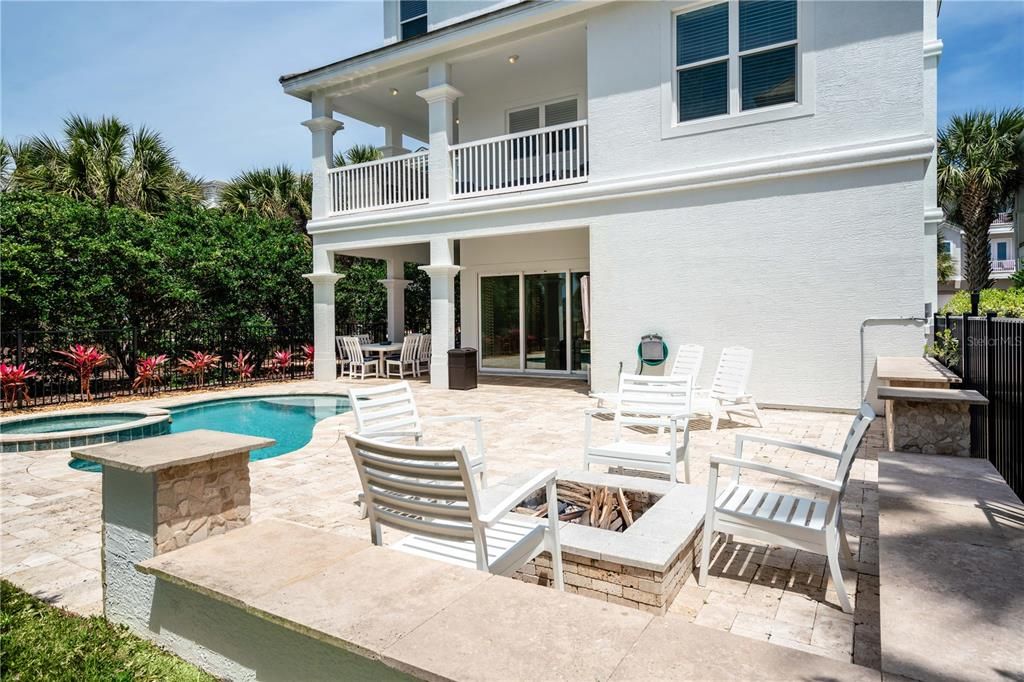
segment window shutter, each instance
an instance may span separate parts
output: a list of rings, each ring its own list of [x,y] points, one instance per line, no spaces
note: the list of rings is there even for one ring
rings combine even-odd
[[[777,49],[746,56],[741,58],[741,89],[742,109],[747,110],[795,101],[796,97],[795,79],[796,71],[796,46]]]
[[[702,9],[679,14],[676,19],[677,41],[677,65],[684,65],[727,55],[728,51],[728,3],[723,3]]]
[[[545,105],[545,111],[544,122],[545,126],[551,126],[574,122],[578,119],[577,102],[576,98],[559,102]]]
[[[401,0],[400,5],[400,20],[404,22],[408,20],[422,15],[427,14],[427,0]]]
[[[540,110],[538,106],[533,108],[510,112],[508,116],[508,124],[509,134],[512,134],[536,129],[540,127]]]
[[[797,9],[796,0],[741,0],[739,4],[739,50],[744,51],[797,39]]]

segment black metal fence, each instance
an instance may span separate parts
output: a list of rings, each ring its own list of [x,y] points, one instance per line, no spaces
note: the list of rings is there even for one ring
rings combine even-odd
[[[134,328],[112,329],[6,330],[0,334],[0,360],[8,364],[24,364],[38,375],[26,381],[25,392],[19,391],[14,405],[20,407],[67,403],[84,400],[78,378],[73,370],[60,364],[67,360],[56,351],[67,351],[72,344],[96,347],[111,357],[93,373],[90,389],[94,399],[145,393],[143,387],[134,387],[137,362],[142,358],[166,355],[168,360],[158,371],[159,380],[154,387],[158,391],[174,391],[209,386],[226,386],[267,379],[296,379],[312,376],[312,367],[302,348],[313,341],[309,328],[258,324],[222,327],[194,323],[186,326],[166,327],[156,330]],[[180,371],[180,360],[188,358],[193,350],[220,357],[202,376]],[[370,334],[375,340],[383,339],[387,325],[340,322],[337,326],[338,334]],[[234,359],[239,352],[248,354],[247,364],[252,366],[251,374],[243,377]],[[283,368],[273,356],[277,351],[290,351],[291,359]]]
[[[959,343],[960,359],[951,369],[964,380],[961,387],[978,391],[989,400],[988,406],[972,406],[971,432],[972,452],[989,460],[1018,495],[1024,497],[1024,319],[997,318],[993,313],[983,317],[964,315],[935,316],[935,334],[949,329]]]

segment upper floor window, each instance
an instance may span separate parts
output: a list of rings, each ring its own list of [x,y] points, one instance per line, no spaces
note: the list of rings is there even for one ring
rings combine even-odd
[[[675,14],[675,97],[677,121],[683,122],[738,113],[797,101],[798,55],[797,0],[728,0]]]
[[[404,40],[412,38],[427,32],[427,0],[400,0],[399,15],[400,13],[400,29],[401,39]]]
[[[515,110],[508,111],[508,133],[512,134],[545,127],[569,123],[578,120],[578,102],[576,98],[571,98]]]

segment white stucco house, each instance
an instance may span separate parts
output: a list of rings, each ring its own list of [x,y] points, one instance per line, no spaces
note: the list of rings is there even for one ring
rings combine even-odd
[[[936,37],[937,1],[878,2],[797,0],[448,2],[439,0],[384,0],[384,38],[379,48],[280,79],[285,93],[310,102],[314,185],[312,234],[317,379],[334,378],[334,255],[345,254],[387,259],[391,337],[403,330],[403,263],[417,263],[431,276],[432,383],[447,385],[446,349],[454,345],[455,290],[458,285],[462,345],[479,349],[480,372],[587,377],[597,391],[613,388],[621,369],[633,371],[640,335],[659,332],[669,345],[700,343],[708,358],[699,381],[707,386],[721,347],[744,344],[756,353],[750,388],[762,404],[852,408],[859,404],[878,354],[919,354],[924,342],[924,315],[936,306],[936,232],[942,217],[935,196],[936,71],[942,44]],[[385,160],[332,169],[333,150],[346,147],[344,122],[355,120],[383,129]],[[583,328],[582,276],[589,275],[589,331]]]
[[[1012,277],[1018,268],[1021,221],[1019,214],[1015,212],[1001,212],[989,228],[989,253],[991,268],[991,279],[994,288],[1005,289],[1010,288]],[[951,255],[954,267],[954,275],[950,280],[939,283],[938,302],[940,307],[949,301],[955,293],[964,288],[964,283],[961,275],[962,257],[962,229],[957,225],[944,220],[940,226],[941,248]]]

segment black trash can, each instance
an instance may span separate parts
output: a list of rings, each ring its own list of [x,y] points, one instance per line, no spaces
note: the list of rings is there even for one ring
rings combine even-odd
[[[477,350],[472,348],[457,348],[448,350],[448,367],[449,389],[454,390],[467,390],[477,388]]]

